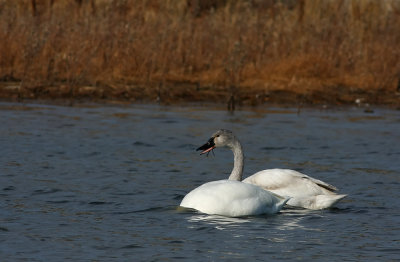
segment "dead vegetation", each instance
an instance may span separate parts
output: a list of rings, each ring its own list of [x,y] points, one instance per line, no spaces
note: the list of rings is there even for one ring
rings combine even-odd
[[[319,0],[250,0],[244,1],[222,0],[123,0],[119,1],[93,0],[26,0],[16,1],[0,0],[0,79],[4,82],[17,82],[18,88],[1,89],[0,95],[23,98],[46,96],[53,98],[66,96],[91,97],[106,99],[110,97],[130,100],[197,101],[207,100],[239,102],[254,104],[262,103],[271,99],[283,102],[304,101],[308,103],[348,103],[358,96],[372,103],[399,103],[395,93],[400,75],[400,2],[395,0]]]

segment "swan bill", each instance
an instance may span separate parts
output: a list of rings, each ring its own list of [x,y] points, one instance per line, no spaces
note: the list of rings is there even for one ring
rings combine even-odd
[[[207,143],[203,145],[196,149],[196,151],[202,150],[203,151],[199,154],[201,155],[209,152],[215,148],[214,138],[210,138]]]

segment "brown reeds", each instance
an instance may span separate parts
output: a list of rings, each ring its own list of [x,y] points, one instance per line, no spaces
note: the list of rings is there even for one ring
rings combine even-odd
[[[115,1],[95,0],[79,1],[57,0],[29,0],[18,1],[0,0],[0,78],[4,81],[21,81],[21,87],[28,88],[62,85],[67,87],[86,86],[124,87],[135,85],[156,87],[158,99],[164,93],[173,92],[174,84],[191,83],[199,90],[211,91],[221,88],[227,91],[227,100],[235,99],[238,94],[252,91],[267,96],[271,90],[289,91],[304,97],[319,92],[373,92],[379,101],[379,93],[395,92],[400,74],[400,2],[395,0],[376,1],[372,0],[302,0],[298,1],[272,0],[225,1],[211,0],[129,0]],[[187,93],[188,98],[197,99]]]

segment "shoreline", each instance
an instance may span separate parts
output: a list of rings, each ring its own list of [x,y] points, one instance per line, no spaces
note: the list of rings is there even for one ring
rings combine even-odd
[[[196,83],[185,83],[173,82],[164,84],[134,85],[106,85],[98,86],[82,85],[73,87],[65,84],[57,84],[49,86],[42,85],[34,87],[23,87],[20,82],[0,82],[0,100],[11,102],[38,101],[46,103],[64,104],[91,103],[119,104],[132,103],[171,105],[194,104],[214,104],[223,106],[232,111],[239,108],[248,107],[260,107],[268,105],[275,105],[281,107],[315,107],[358,106],[363,107],[376,106],[400,109],[400,93],[386,90],[365,90],[361,89],[351,90],[344,88],[321,88],[300,92],[289,88],[265,89],[258,89],[243,87],[236,88],[219,86],[201,86]]]

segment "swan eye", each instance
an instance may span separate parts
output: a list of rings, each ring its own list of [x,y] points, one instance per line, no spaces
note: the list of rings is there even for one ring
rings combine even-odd
[[[221,135],[216,135],[216,137],[219,137]]]

